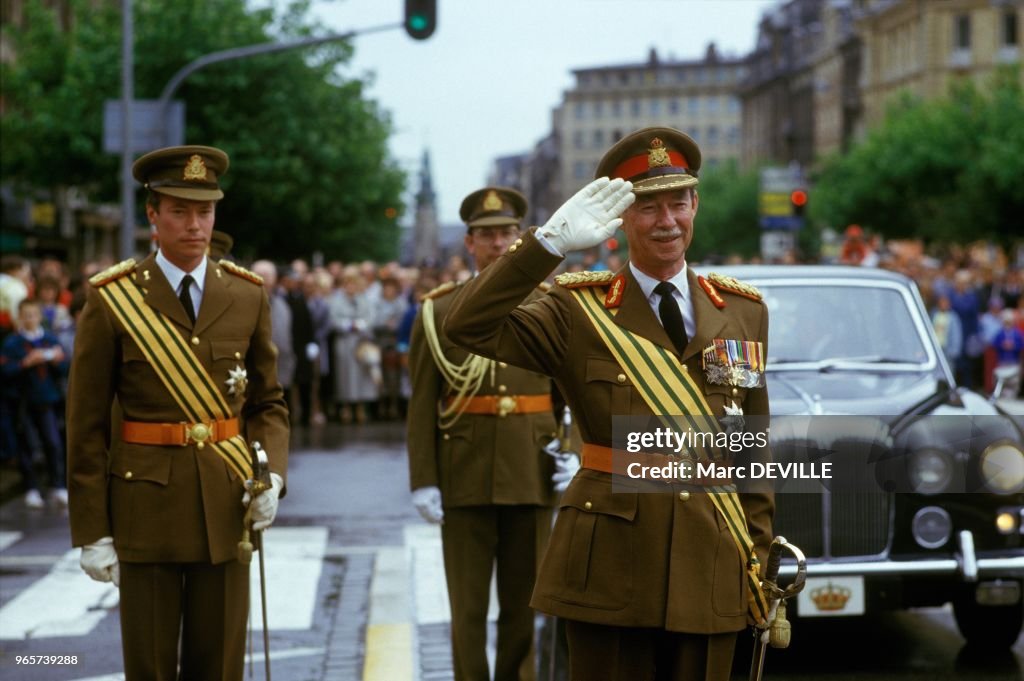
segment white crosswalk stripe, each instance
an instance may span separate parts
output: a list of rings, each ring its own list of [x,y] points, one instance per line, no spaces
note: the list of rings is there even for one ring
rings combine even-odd
[[[93,581],[80,569],[78,548],[65,552],[47,574],[32,584],[0,608],[0,640],[15,640],[87,636],[119,601],[119,592],[112,584]],[[268,620],[271,630],[306,630],[312,627],[322,566],[327,544],[328,530],[324,527],[282,527],[269,529],[264,536],[266,551],[265,566],[267,578]],[[259,603],[258,559],[254,557],[251,568],[254,602],[252,623],[255,630],[262,630]]]

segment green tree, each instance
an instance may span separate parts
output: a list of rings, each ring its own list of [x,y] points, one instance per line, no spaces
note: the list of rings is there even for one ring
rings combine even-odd
[[[823,161],[809,207],[814,220],[840,229],[855,222],[887,237],[916,237],[935,242],[963,242],[979,238],[1006,239],[1012,235],[1024,210],[1024,127],[1024,101],[1017,68],[997,72],[991,85],[983,91],[969,82],[956,84],[944,100],[923,102],[905,95],[892,106],[884,123],[847,154]]]
[[[186,142],[220,146],[231,155],[231,167],[223,182],[227,196],[218,207],[218,227],[236,236],[236,254],[289,258],[320,250],[328,257],[385,259],[396,256],[398,226],[385,210],[399,207],[405,177],[386,151],[391,121],[365,94],[365,82],[341,78],[337,69],[351,57],[352,46],[339,41],[312,49],[274,54],[211,65],[191,76],[175,95],[186,102]],[[3,68],[4,115],[0,119],[4,141],[3,178],[26,188],[75,186],[95,200],[117,200],[118,158],[102,152],[102,102],[120,96],[120,15],[109,3],[72,0],[73,22],[66,32],[58,30],[54,16],[36,0],[26,3],[25,29],[6,28],[18,59]],[[308,2],[292,2],[278,15],[272,9],[250,10],[244,0],[135,0],[135,96],[155,99],[175,71],[199,56],[232,47],[304,37],[324,30],[308,19]]]
[[[733,161],[720,166],[702,171],[699,188],[699,202],[693,241],[689,250],[697,260],[719,259],[735,255],[748,258],[758,253],[760,248],[760,233],[758,209],[758,174],[756,170],[740,172]]]

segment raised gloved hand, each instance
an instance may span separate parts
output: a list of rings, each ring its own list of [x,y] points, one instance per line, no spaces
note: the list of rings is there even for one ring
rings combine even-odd
[[[93,543],[83,546],[80,561],[81,568],[94,580],[101,582],[113,582],[114,586],[119,586],[120,576],[118,559],[113,543],[113,538],[108,536],[100,539]]]
[[[422,517],[428,522],[434,524],[440,524],[443,522],[444,514],[442,507],[440,488],[434,486],[417,488],[412,493],[412,499],[413,503]]]
[[[619,216],[633,203],[632,184],[619,178],[612,180],[605,177],[592,181],[563,204],[540,229],[539,233],[554,248],[562,254],[595,246],[610,238],[623,222]]]
[[[565,491],[580,467],[580,459],[576,453],[569,451],[563,452],[560,448],[560,442],[556,437],[543,450],[554,458],[555,470],[551,478],[554,491],[561,493]]]
[[[250,494],[251,481],[246,481],[246,491],[243,496],[242,501],[243,506],[248,506],[252,502],[251,518],[253,531],[260,531],[269,527],[273,522],[276,516],[280,491],[283,487],[283,479],[276,473],[270,472],[271,486],[253,499]]]

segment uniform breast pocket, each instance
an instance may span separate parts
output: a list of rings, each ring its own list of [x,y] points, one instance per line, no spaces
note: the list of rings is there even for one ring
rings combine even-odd
[[[742,407],[747,392],[746,388],[727,385],[706,384],[705,389],[705,398],[712,411],[716,416],[721,417],[726,415],[726,407],[732,407],[734,402],[737,407]]]
[[[212,358],[214,362],[237,363],[244,365],[249,343],[249,338],[243,338],[239,339],[223,339],[211,341],[211,348]]]
[[[587,386],[587,402],[592,405],[594,413],[606,413],[613,417],[631,415],[631,404],[633,389],[632,382],[617,362],[601,358],[587,358],[585,379]],[[603,409],[602,401],[606,401],[607,409]]]

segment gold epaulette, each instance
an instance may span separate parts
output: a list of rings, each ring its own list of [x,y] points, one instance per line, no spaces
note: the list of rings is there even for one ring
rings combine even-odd
[[[555,283],[566,288],[578,288],[603,285],[607,284],[615,277],[615,273],[611,271],[583,271],[579,272],[564,273],[555,277]]]
[[[547,282],[541,282],[537,287],[541,292],[546,293],[552,288],[552,285]]]
[[[261,276],[253,272],[230,261],[221,259],[218,263],[220,267],[232,274],[256,284],[262,285],[264,280]]]
[[[420,300],[434,299],[442,296],[456,289],[461,283],[450,281],[442,284],[436,287],[422,296],[421,296]]]
[[[707,278],[716,285],[716,287],[730,293],[736,294],[757,301],[762,301],[762,293],[755,287],[738,280],[733,277],[716,273],[709,273]]]
[[[96,274],[89,279],[89,283],[95,287],[99,287],[125,276],[134,270],[136,266],[136,262],[133,258],[129,258]]]

